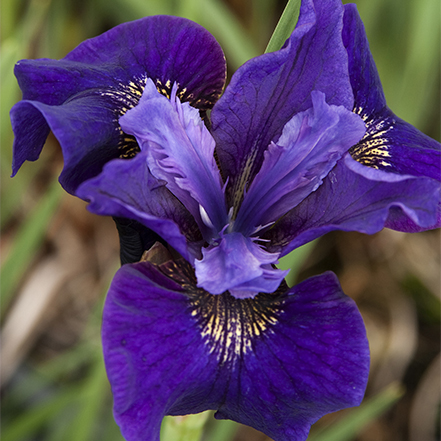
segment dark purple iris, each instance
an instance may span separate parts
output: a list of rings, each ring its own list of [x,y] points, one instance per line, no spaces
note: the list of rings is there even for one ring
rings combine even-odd
[[[104,164],[113,158],[134,156],[139,149],[135,140],[122,131],[118,120],[127,110],[137,105],[148,77],[153,79],[157,88],[164,93],[169,93],[174,82],[178,87],[178,96],[203,112],[212,107],[224,87],[226,71],[223,52],[213,37],[197,24],[175,17],[164,16],[150,18],[123,24],[98,37],[85,41],[61,60],[42,59],[36,60],[23,60],[17,63],[15,71],[24,98],[11,109],[11,121],[15,135],[13,165],[13,175],[17,172],[25,160],[36,161],[51,129],[62,147],[65,165],[59,181],[67,191],[74,194],[79,184],[100,172]]]
[[[238,70],[217,103],[226,77],[222,50],[206,31],[183,18],[153,17],[122,25],[81,45],[62,60],[21,61],[15,70],[25,97],[10,112],[16,137],[14,149],[14,174],[25,160],[36,160],[50,128],[61,143],[66,164],[60,179],[65,189],[90,202],[90,211],[136,222],[142,232],[154,231],[168,247],[155,247],[142,262],[125,265],[115,275],[106,301],[102,332],[106,366],[114,395],[116,419],[127,441],[158,441],[162,417],[214,409],[218,418],[228,418],[254,427],[278,441],[305,440],[311,424],[328,412],[361,403],[369,370],[369,352],[363,322],[353,302],[344,295],[333,273],[324,273],[289,289],[283,280],[286,273],[274,267],[279,257],[329,231],[338,229],[374,233],[386,226],[404,231],[419,231],[439,226],[440,175],[439,144],[396,117],[387,109],[360,19],[353,5],[342,6],[339,0],[303,0],[297,27],[281,50],[252,59]],[[209,124],[205,112],[212,107]]]

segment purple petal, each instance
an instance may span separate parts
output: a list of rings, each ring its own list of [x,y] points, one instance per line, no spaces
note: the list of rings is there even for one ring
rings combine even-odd
[[[170,191],[180,200],[199,222],[201,232],[209,228],[208,241],[227,224],[227,216],[221,179],[214,157],[215,144],[213,139],[201,119],[197,110],[190,107],[187,103],[181,104],[172,92],[171,101],[159,93],[153,83],[149,80],[146,85],[143,95],[138,105],[126,113],[120,120],[121,126],[125,132],[134,135],[142,149],[147,152],[148,164],[152,173],[157,179],[164,180]],[[205,217],[201,216],[201,211],[209,217],[204,223]]]
[[[409,124],[395,116],[387,107],[380,80],[369,46],[363,25],[355,5],[345,5],[343,39],[349,58],[349,72],[355,100],[354,111],[362,117],[366,124],[366,136],[350,150],[352,157],[362,164],[394,173],[430,177],[437,180],[441,180],[441,144],[425,135]]]
[[[142,152],[130,160],[115,160],[105,165],[101,174],[83,183],[78,189],[76,195],[81,198],[90,202],[88,208],[91,212],[102,215],[108,215],[136,220],[158,234],[181,254],[185,258],[191,261],[200,254],[189,250],[189,242],[195,242],[202,241],[193,217],[169,191],[163,182],[158,182],[151,174],[147,165],[146,154]]]
[[[250,238],[234,232],[221,235],[221,239],[208,247],[202,249],[203,259],[195,261],[195,269],[198,282],[196,286],[201,287],[212,294],[220,294],[228,290],[235,298],[245,298],[254,297],[260,292],[270,293],[276,290],[288,272],[276,269],[272,266],[277,264],[278,254],[267,252]]]
[[[215,408],[218,418],[228,418],[252,426],[278,441],[305,440],[311,424],[326,413],[361,403],[366,384],[369,366],[369,349],[362,320],[353,301],[344,295],[334,275],[329,273],[307,280],[284,294],[261,295],[253,299],[238,300],[226,294],[213,296],[191,287],[192,281],[185,268],[171,263],[161,270],[147,262],[121,267],[113,281],[105,304],[102,333],[106,366],[114,397],[114,415],[127,441],[158,441],[161,420],[165,414],[181,415]],[[179,284],[164,275],[179,280]]]
[[[114,62],[106,66],[101,66],[95,62],[88,63],[84,60],[69,60],[69,54],[64,58],[59,60],[47,59],[24,59],[17,62],[14,69],[16,78],[23,95],[23,100],[40,102],[49,105],[61,105],[73,96],[88,90],[119,89],[121,86],[120,81],[129,86],[129,82],[133,79],[129,68],[125,70],[120,66],[121,73],[118,77],[127,76],[127,78],[119,78],[113,75],[112,67],[116,67]],[[101,52],[106,51],[102,47]]]
[[[171,92],[171,86],[176,82],[180,87],[182,101],[190,101],[194,107],[202,109],[211,108],[223,89],[226,74],[225,59],[221,48],[212,35],[201,26],[191,21],[180,17],[164,16],[152,16],[119,25],[101,35],[85,41],[72,51],[62,60],[39,59],[35,60],[23,60],[17,63],[15,72],[25,100],[34,100],[52,105],[60,105],[73,96],[85,90],[127,87],[136,85],[130,83],[143,82],[147,77],[153,79],[159,85]]]
[[[402,176],[366,167],[353,160],[348,154],[328,175],[321,186],[294,209],[285,216],[270,230],[261,237],[270,240],[269,252],[280,252],[284,255],[296,248],[332,230],[355,231],[370,234],[380,231],[385,225],[389,217],[398,211],[421,230],[433,228],[437,223],[437,209],[440,199],[439,183],[429,178],[418,178],[411,176]]]
[[[115,112],[115,102],[111,97],[98,94],[77,97],[60,106],[52,106],[35,101],[21,101],[14,106],[11,111],[11,121],[15,136],[13,148],[14,152],[12,169],[14,176],[25,160],[33,161],[37,159],[43,147],[50,128],[60,143],[63,152],[64,162],[64,167],[59,179],[66,191],[73,193],[80,183],[96,175],[101,171],[103,164],[114,158],[124,154],[123,146],[125,137],[118,125],[118,116]]]
[[[347,70],[347,54],[341,40],[343,8],[340,1],[316,1],[308,0],[302,2],[299,21],[291,37],[280,51],[266,54],[251,60],[241,67],[234,75],[224,94],[215,106],[211,114],[213,134],[217,144],[217,152],[224,176],[229,176],[232,195],[237,198],[242,198],[244,187],[250,183],[259,169],[263,160],[263,154],[272,141],[276,142],[280,136],[285,125],[296,113],[309,109],[312,105],[310,92],[317,90],[325,93],[327,104],[342,105],[351,111],[353,107],[353,97]],[[236,200],[229,205],[238,205]]]
[[[246,235],[252,234],[254,229],[260,225],[265,225],[275,221],[296,206],[307,196],[321,185],[323,179],[347,150],[363,136],[365,129],[363,121],[358,116],[341,106],[330,106],[326,104],[324,94],[317,92],[312,93],[313,108],[295,115],[286,125],[277,144],[273,143],[265,153],[262,167],[247,191],[234,224],[234,230],[239,231]]]
[[[178,95],[182,101],[189,101],[192,106],[203,110],[211,108],[220,96],[224,86],[226,75],[225,57],[220,46],[212,35],[200,25],[184,18],[163,15],[147,17],[132,22],[124,23],[95,38],[85,41],[66,56],[65,60],[81,62],[104,69],[117,80],[124,83],[137,78],[151,78],[159,88],[163,88],[168,93],[175,82],[179,89]]]
[[[55,114],[60,113],[56,123],[60,130],[55,134],[61,144],[65,161],[65,169],[60,183],[72,194],[82,181],[97,174],[108,160],[126,153],[117,152],[117,146],[122,144],[127,148],[132,148],[133,140],[126,140],[120,130],[118,118],[138,102],[147,78],[151,78],[162,93],[169,94],[174,83],[178,84],[178,95],[182,101],[188,101],[195,107],[204,111],[212,106],[222,91],[225,79],[225,60],[220,46],[206,30],[191,21],[179,17],[157,16],[122,24],[99,36],[84,42],[61,60],[23,60],[16,64],[15,73],[23,93],[23,102],[17,104],[12,111],[13,126],[15,135],[13,174],[15,174],[25,160],[37,160],[48,134],[48,126],[52,127]],[[97,137],[90,135],[86,124],[86,134],[78,133],[78,124],[73,122],[76,118],[80,120],[90,119],[89,126],[96,124]],[[86,108],[78,109],[77,115],[71,111],[72,102],[81,103],[85,95],[89,96]],[[106,99],[112,102],[111,109],[104,104],[110,113],[98,112]],[[68,118],[64,127],[62,118]],[[71,157],[75,157],[77,161],[71,162]]]
[[[365,33],[364,26],[358,14],[357,8],[355,4],[348,4],[344,6],[344,23],[342,35],[344,44],[348,53],[349,73],[352,88],[354,93],[355,109],[357,113],[359,108],[364,109],[363,114],[374,114],[382,111],[386,105],[386,102],[378,72],[369,48],[369,44]]]
[[[350,151],[351,156],[363,165],[393,173],[408,175],[428,177],[441,181],[441,144],[419,131],[415,127],[396,117],[389,109],[385,108],[381,113],[372,116],[366,120],[366,135],[360,142],[352,147]]]
[[[388,217],[385,223],[385,227],[398,231],[412,233],[435,229],[441,227],[441,196],[438,196],[438,206],[436,212],[436,219],[434,223],[425,227],[421,226],[414,222],[411,218],[407,216],[405,211],[399,207],[392,207],[389,211]]]

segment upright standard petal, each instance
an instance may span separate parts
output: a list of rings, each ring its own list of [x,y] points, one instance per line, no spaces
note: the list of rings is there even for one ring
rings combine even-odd
[[[311,107],[311,91],[316,90],[325,93],[327,104],[342,105],[351,111],[353,106],[353,97],[348,75],[347,62],[347,54],[341,40],[343,8],[339,0],[321,1],[304,0],[301,5],[299,21],[296,28],[284,47],[279,51],[262,55],[249,61],[237,70],[224,94],[215,106],[211,114],[213,134],[217,144],[217,152],[223,176],[229,176],[229,184],[227,188],[230,206],[238,205],[243,196],[244,190],[251,182],[261,166],[264,152],[272,141],[277,142],[285,125],[294,115]]]
[[[180,415],[214,409],[218,418],[228,418],[252,426],[278,441],[301,441],[306,439],[311,424],[326,413],[360,403],[366,386],[369,364],[369,351],[363,323],[354,303],[342,293],[335,276],[329,273],[308,280],[288,291],[283,290],[272,295],[261,295],[255,299],[235,299],[227,293],[219,296],[212,296],[195,287],[190,268],[183,263],[168,263],[158,267],[147,262],[121,267],[112,283],[105,305],[102,332],[106,367],[114,396],[114,415],[127,441],[159,441],[160,422],[165,414]]]
[[[155,16],[120,25],[97,37],[84,42],[61,60],[23,60],[17,63],[15,71],[20,86],[23,92],[23,100],[10,111],[15,135],[13,171],[14,175],[25,160],[37,160],[53,122],[54,114],[58,114],[57,125],[63,129],[63,137],[59,139],[65,159],[65,172],[59,179],[66,190],[73,193],[81,182],[97,174],[105,163],[111,158],[132,156],[136,150],[134,139],[124,134],[119,127],[118,118],[138,103],[147,78],[151,78],[162,93],[169,95],[173,84],[178,84],[178,96],[203,112],[212,107],[223,89],[225,78],[225,61],[221,48],[210,34],[200,26],[183,18],[164,16]],[[73,114],[63,107],[74,101],[78,104],[84,95],[96,98]],[[86,136],[89,129],[85,119],[93,120],[96,114],[100,114],[94,136]],[[111,102],[113,109],[112,115],[104,115],[99,112],[104,102]],[[81,143],[77,141],[78,132],[83,130],[85,134],[81,137]],[[95,139],[101,139],[98,146]],[[77,161],[71,162],[73,156]]]
[[[274,222],[297,205],[320,186],[324,178],[348,149],[362,137],[365,131],[363,122],[358,116],[341,106],[330,106],[326,103],[324,93],[313,91],[312,96],[313,107],[294,116],[285,126],[277,144],[272,143],[265,153],[262,167],[246,192],[233,226],[234,230],[250,235],[260,226]]]
[[[441,144],[425,135],[409,124],[399,118],[387,107],[379,76],[374,61],[372,57],[362,21],[354,4],[345,5],[343,36],[343,40],[349,56],[349,72],[355,100],[354,111],[362,117],[366,124],[366,136],[349,151],[353,158],[362,164],[389,172],[398,174],[429,177],[436,180],[441,181]]]

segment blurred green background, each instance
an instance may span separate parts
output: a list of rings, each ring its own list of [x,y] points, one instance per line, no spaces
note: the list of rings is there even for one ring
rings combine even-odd
[[[1,0],[1,109],[0,113],[1,145],[1,287],[3,354],[2,361],[2,440],[7,441],[62,441],[122,440],[111,414],[111,397],[102,362],[99,336],[101,308],[107,287],[118,265],[118,246],[116,232],[110,220],[93,216],[86,212],[84,203],[64,193],[56,181],[62,166],[62,158],[55,139],[50,137],[39,161],[25,164],[13,180],[10,176],[13,138],[8,111],[21,95],[12,72],[15,62],[23,58],[61,58],[83,40],[93,37],[122,22],[156,14],[180,15],[195,20],[212,32],[224,49],[230,75],[247,59],[262,54],[286,2],[273,0],[48,0]],[[283,263],[294,268],[295,277],[302,278],[332,268],[339,276],[346,293],[357,300],[367,324],[372,353],[372,373],[366,406],[320,420],[310,437],[313,441],[352,440],[432,441],[439,438],[437,418],[440,394],[429,392],[437,387],[436,363],[439,350],[439,234],[432,232],[410,236],[387,231],[371,237],[354,234],[330,234]],[[358,5],[381,77],[388,103],[397,115],[438,140],[440,131],[440,0],[358,0]],[[262,434],[229,422],[217,422],[203,415],[192,419],[168,420],[163,433],[164,441],[197,440],[200,434],[208,441],[266,440]]]

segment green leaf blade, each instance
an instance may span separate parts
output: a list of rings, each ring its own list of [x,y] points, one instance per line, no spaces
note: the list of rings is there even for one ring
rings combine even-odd
[[[289,0],[276,27],[266,48],[265,53],[277,51],[277,50],[281,49],[286,40],[287,40],[293,31],[297,23],[299,15],[301,2],[300,0]]]

